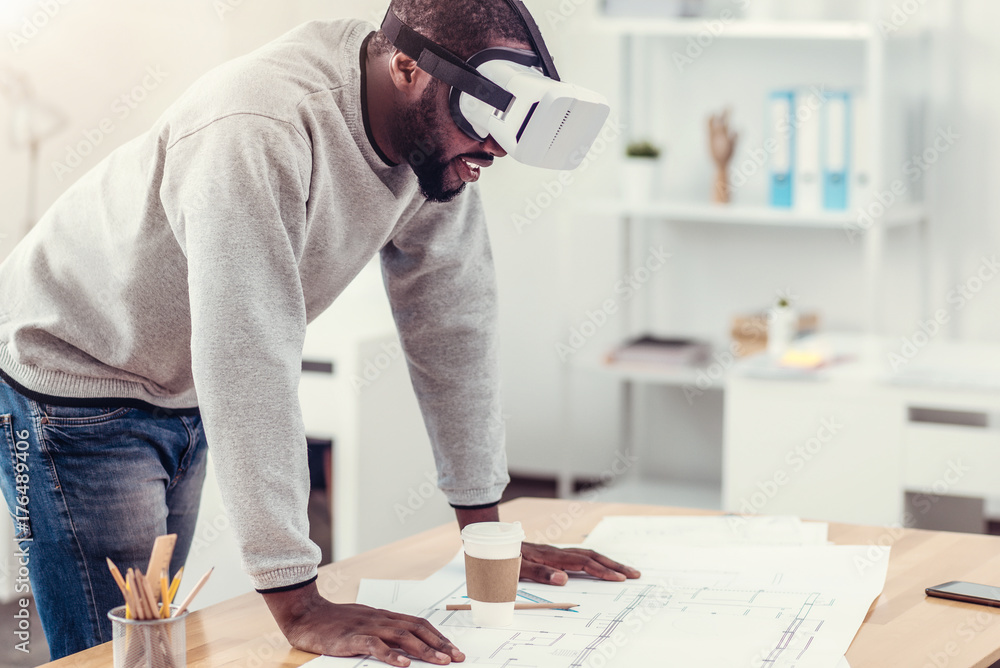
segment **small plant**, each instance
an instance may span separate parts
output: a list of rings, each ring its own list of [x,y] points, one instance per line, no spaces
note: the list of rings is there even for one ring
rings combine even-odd
[[[628,144],[626,148],[626,154],[628,157],[643,158],[649,158],[654,159],[659,157],[661,152],[657,146],[648,141],[636,141]]]

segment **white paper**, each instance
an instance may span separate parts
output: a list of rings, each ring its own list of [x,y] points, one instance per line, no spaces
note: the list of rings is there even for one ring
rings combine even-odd
[[[602,668],[612,666],[675,665],[697,667],[844,668],[844,655],[872,603],[883,587],[890,552],[881,551],[872,562],[869,546],[746,546],[719,548],[674,546],[667,550],[630,551],[607,548],[608,555],[641,568],[644,577],[622,583],[575,577],[565,587],[520,583],[523,593],[546,600],[581,604],[574,611],[517,611],[514,626],[502,629],[473,628],[469,611],[445,611],[447,603],[464,601],[465,587],[461,556],[426,581],[363,581],[357,602],[425,617],[467,654],[466,668],[518,665],[522,668]],[[311,668],[358,668],[384,665],[370,658],[339,659],[323,657],[310,662]]]
[[[753,516],[725,515],[718,516],[606,516],[585,539],[584,544],[595,549],[605,546],[617,546],[633,544],[667,546],[681,545],[703,547],[718,547],[744,545],[827,545],[828,524],[820,522],[803,522],[795,516]]]

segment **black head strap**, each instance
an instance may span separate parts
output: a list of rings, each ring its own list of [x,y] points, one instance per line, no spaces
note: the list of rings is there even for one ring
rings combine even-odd
[[[418,67],[431,75],[476,98],[497,109],[506,110],[513,99],[512,94],[483,76],[472,67],[449,51],[430,40],[403,23],[390,7],[380,28],[391,43],[402,52],[415,60]]]
[[[531,14],[521,0],[507,0],[508,5],[510,6],[517,12],[528,31],[530,43],[533,49],[541,59],[543,72],[546,76],[554,80],[559,81],[560,79],[551,56],[548,51],[539,29]]]

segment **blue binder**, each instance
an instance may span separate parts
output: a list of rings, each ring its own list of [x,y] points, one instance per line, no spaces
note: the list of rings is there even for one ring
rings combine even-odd
[[[769,127],[765,136],[772,138],[777,142],[777,148],[772,153],[770,159],[770,199],[772,207],[791,208],[793,201],[793,181],[795,154],[795,131],[792,121],[794,117],[794,91],[776,91],[770,94],[768,111]]]
[[[852,138],[852,132],[850,94],[846,92],[831,93],[823,109],[821,157],[823,185],[823,208],[829,210],[846,210],[848,205],[848,196]]]

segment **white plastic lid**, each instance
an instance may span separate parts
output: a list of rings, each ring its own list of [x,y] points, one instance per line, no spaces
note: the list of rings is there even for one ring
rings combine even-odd
[[[461,531],[462,539],[481,544],[506,544],[523,541],[526,537],[519,522],[508,523],[500,522],[482,522],[468,525]]]

